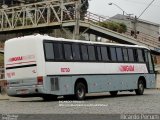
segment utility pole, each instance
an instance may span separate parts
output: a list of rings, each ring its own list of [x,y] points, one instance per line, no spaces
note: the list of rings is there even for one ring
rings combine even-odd
[[[81,0],[79,0],[76,2],[75,13],[75,25],[74,30],[73,39],[79,40],[77,39],[79,39],[80,31],[79,32],[80,26],[79,24],[80,20],[80,11],[81,5],[80,7],[81,3]]]
[[[136,40],[137,36],[137,17],[136,15],[133,21],[134,27],[134,37]]]
[[[138,18],[135,16],[134,21],[134,38],[137,38],[137,26],[138,20],[145,12],[152,4],[155,0],[152,0],[150,4],[144,9]]]
[[[84,5],[85,5],[88,0],[83,0],[85,1],[79,0],[77,0],[75,8],[75,26],[74,30],[73,39],[80,39],[80,25],[79,25],[81,17],[83,18],[85,16],[81,16],[81,9],[83,6]],[[82,14],[83,14],[83,13],[82,12]]]

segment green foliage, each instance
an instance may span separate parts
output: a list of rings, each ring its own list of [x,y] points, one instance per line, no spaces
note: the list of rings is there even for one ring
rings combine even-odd
[[[87,11],[88,7],[89,7],[89,3],[88,0],[81,0],[81,5],[82,3],[81,10],[83,11]]]
[[[86,14],[89,7],[89,3],[88,0],[81,0],[81,6],[82,4],[81,8],[80,15],[81,20],[84,20],[85,14]]]
[[[111,21],[112,22],[100,22],[99,25],[101,26],[109,29],[120,33],[125,33],[127,31],[127,27],[124,23],[120,23]]]

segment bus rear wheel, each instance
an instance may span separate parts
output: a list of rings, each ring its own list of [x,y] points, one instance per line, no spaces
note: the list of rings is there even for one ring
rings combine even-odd
[[[113,97],[117,96],[118,91],[110,91],[110,95]]]
[[[144,82],[141,80],[139,80],[138,83],[138,89],[135,90],[137,96],[138,95],[143,95],[144,91]]]
[[[52,101],[57,100],[57,96],[55,95],[46,95],[42,96],[43,100],[46,101]]]
[[[75,87],[75,98],[78,100],[84,100],[85,99],[86,91],[86,87],[83,83],[79,82],[78,82]]]

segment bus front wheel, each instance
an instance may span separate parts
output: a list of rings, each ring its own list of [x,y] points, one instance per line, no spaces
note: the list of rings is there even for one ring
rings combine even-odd
[[[86,91],[86,87],[83,83],[79,82],[78,82],[75,87],[75,98],[78,100],[84,100],[85,99]]]
[[[144,91],[144,82],[141,80],[139,80],[138,83],[138,87],[135,91],[137,96],[138,95],[143,95]]]

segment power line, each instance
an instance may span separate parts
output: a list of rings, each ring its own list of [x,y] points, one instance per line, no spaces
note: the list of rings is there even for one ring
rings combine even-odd
[[[124,1],[132,4],[133,6],[133,2],[135,4],[148,5],[147,3],[143,1],[133,0],[128,0],[130,1],[126,0],[122,0]]]
[[[155,0],[153,0],[143,11],[138,18],[139,19],[150,6]]]
[[[149,4],[143,1],[131,0],[127,1],[129,0],[124,0],[124,1],[129,3],[129,4],[133,5],[133,2],[135,4],[142,5],[145,6],[143,5],[147,5]],[[160,5],[158,4],[153,4],[153,6],[158,7],[160,7]]]

